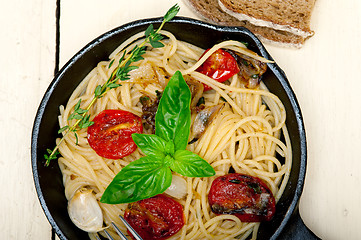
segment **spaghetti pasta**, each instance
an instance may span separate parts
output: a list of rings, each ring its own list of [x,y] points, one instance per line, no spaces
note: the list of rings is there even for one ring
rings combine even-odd
[[[198,140],[188,145],[187,149],[196,153],[208,162],[216,170],[216,176],[207,178],[194,178],[184,177],[187,183],[187,196],[177,201],[182,204],[186,223],[180,231],[168,239],[245,239],[251,235],[256,239],[259,223],[244,223],[232,215],[216,215],[210,209],[207,198],[212,181],[218,176],[225,175],[232,169],[236,172],[259,177],[269,186],[277,202],[280,199],[288,179],[292,162],[292,155],[290,141],[285,123],[286,113],[284,106],[277,96],[269,92],[263,83],[256,89],[246,89],[236,74],[225,83],[220,83],[196,71],[199,66],[214,52],[220,48],[229,49],[265,61],[247,49],[242,43],[234,41],[226,41],[216,45],[201,57],[205,50],[191,44],[176,39],[172,33],[165,31],[160,32],[168,38],[162,41],[165,46],[161,48],[153,48],[149,45],[142,61],[133,63],[140,68],[132,71],[130,79],[122,82],[120,87],[111,90],[94,104],[89,112],[92,117],[105,109],[118,109],[128,111],[138,116],[142,116],[142,106],[139,99],[144,95],[156,97],[156,91],[164,90],[164,84],[153,68],[158,67],[171,76],[178,70],[196,80],[209,86],[215,90],[204,92],[205,106],[223,104],[222,108]],[[92,189],[98,201],[115,175],[127,164],[144,155],[139,149],[130,155],[118,160],[107,159],[99,156],[88,145],[86,128],[78,132],[78,145],[73,135],[67,135],[59,148],[61,155],[58,162],[62,172],[66,198],[70,200],[77,190],[83,188]],[[101,62],[86,76],[73,93],[65,107],[61,106],[59,120],[60,128],[68,124],[68,118],[81,97],[84,106],[91,101],[96,87],[106,82],[116,66],[108,67],[111,60],[119,61],[124,51],[129,52],[145,33],[139,33],[121,44],[110,56],[110,60]],[[123,215],[127,204],[110,205],[99,202],[104,218],[104,224],[108,226],[114,221],[124,233],[126,229],[118,218],[119,214]],[[95,233],[89,233],[90,239],[95,239]],[[117,235],[109,230],[110,234],[116,239]],[[282,156],[282,160],[277,159],[276,154]],[[151,132],[148,128],[145,133]],[[282,135],[284,140],[280,140]]]

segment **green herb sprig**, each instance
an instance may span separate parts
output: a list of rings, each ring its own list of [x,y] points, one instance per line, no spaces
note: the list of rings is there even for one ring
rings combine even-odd
[[[140,158],[130,163],[117,174],[104,192],[100,201],[103,203],[114,204],[133,202],[151,197],[164,192],[170,186],[172,179],[172,171],[188,177],[209,177],[215,175],[215,171],[211,165],[195,153],[185,150],[187,145],[190,132],[191,118],[190,104],[191,98],[191,92],[181,73],[178,70],[172,77],[168,83],[161,97],[155,119],[155,134],[132,134],[133,140],[146,156]]]
[[[74,112],[69,116],[68,120],[76,119],[76,122],[71,126],[67,125],[59,129],[58,133],[62,133],[65,132],[62,138],[53,150],[47,149],[48,154],[44,154],[45,161],[45,166],[49,166],[51,160],[56,159],[58,154],[59,154],[58,149],[60,145],[64,140],[65,137],[70,133],[74,133],[76,140],[76,144],[78,144],[78,140],[77,131],[81,129],[89,127],[93,124],[88,113],[90,109],[98,99],[102,97],[110,90],[122,86],[117,82],[127,80],[130,78],[129,72],[139,67],[130,65],[132,63],[145,59],[141,56],[145,53],[145,44],[150,43],[152,47],[159,48],[164,46],[160,41],[164,37],[159,33],[166,22],[168,22],[176,16],[180,9],[178,5],[176,4],[167,11],[159,28],[155,30],[152,24],[145,30],[145,39],[141,44],[134,47],[125,59],[126,52],[125,50],[119,61],[117,66],[107,81],[102,85],[98,85],[95,90],[93,99],[84,109],[80,107],[81,105],[81,98],[74,107]],[[114,63],[113,59],[108,65],[109,69]]]

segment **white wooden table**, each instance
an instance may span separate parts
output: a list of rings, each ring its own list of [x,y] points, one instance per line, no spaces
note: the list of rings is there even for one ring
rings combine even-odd
[[[312,27],[316,33],[301,50],[279,48],[266,45],[272,56],[286,73],[300,103],[305,121],[308,143],[308,162],[306,183],[300,205],[301,215],[306,224],[322,239],[361,239],[360,223],[361,219],[361,76],[361,0],[317,0],[312,19]],[[37,108],[45,91],[53,76],[56,65],[56,10],[57,2],[53,0],[2,1],[0,9],[0,54],[0,105],[1,109],[0,120],[1,143],[0,148],[0,227],[1,239],[27,239],[48,240],[52,239],[51,228],[40,206],[33,183],[30,159],[30,145],[32,125]],[[181,7],[180,15],[197,18],[184,4],[181,0],[136,0],[132,1],[120,0],[57,0],[60,4],[60,48],[59,63],[60,67],[83,46],[97,36],[119,25],[142,18],[162,16],[170,6],[178,2]]]

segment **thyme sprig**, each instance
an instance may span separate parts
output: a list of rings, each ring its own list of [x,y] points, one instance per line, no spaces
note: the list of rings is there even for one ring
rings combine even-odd
[[[51,160],[56,159],[59,152],[58,150],[60,145],[69,133],[74,133],[76,140],[76,144],[78,144],[78,138],[77,131],[90,126],[95,123],[90,120],[90,116],[88,113],[90,109],[99,98],[101,98],[110,90],[121,86],[120,81],[124,81],[130,78],[129,72],[139,67],[135,66],[130,65],[145,58],[142,57],[146,50],[146,44],[150,43],[153,48],[159,48],[165,46],[160,41],[164,37],[159,33],[166,22],[168,22],[176,16],[180,9],[178,5],[176,4],[167,11],[159,28],[156,31],[151,23],[145,32],[145,39],[140,45],[136,45],[128,54],[124,50],[123,54],[119,60],[117,66],[111,74],[107,81],[103,85],[99,85],[95,88],[93,100],[85,108],[81,108],[81,98],[74,107],[74,112],[69,115],[68,121],[76,119],[76,122],[71,126],[67,125],[59,129],[58,133],[63,133],[63,136],[53,150],[47,149],[48,154],[44,154],[45,161],[45,166],[49,166]],[[113,65],[115,60],[114,59],[109,63],[108,68],[109,68]]]

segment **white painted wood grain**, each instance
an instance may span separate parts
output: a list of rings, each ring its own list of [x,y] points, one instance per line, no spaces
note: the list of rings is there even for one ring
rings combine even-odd
[[[72,56],[89,42],[103,33],[121,25],[129,22],[144,18],[161,17],[172,6],[177,2],[182,7],[178,16],[191,16],[197,18],[189,9],[185,7],[182,1],[172,0],[154,0],[150,1],[144,0],[131,1],[125,0],[106,0],[102,1],[94,0],[79,0],[77,1],[61,0],[61,36],[60,40],[61,44],[60,59],[60,65],[65,64]]]
[[[297,50],[280,48],[266,45],[268,50],[287,75],[302,108],[306,127],[308,143],[308,162],[306,184],[301,201],[301,214],[305,222],[316,234],[324,239],[361,239],[361,232],[358,227],[361,220],[361,189],[360,185],[361,171],[361,162],[359,151],[361,147],[361,95],[359,91],[361,87],[359,72],[361,65],[360,57],[361,51],[361,2],[357,0],[346,0],[341,2],[334,0],[317,0],[312,19],[312,26],[316,33],[306,44],[302,49]],[[72,55],[87,43],[99,35],[121,24],[142,18],[162,16],[167,9],[176,2],[180,3],[181,9],[180,15],[196,17],[181,1],[173,0],[164,0],[150,1],[144,0],[132,1],[106,0],[102,1],[80,0],[76,1],[62,0],[61,37],[61,64],[65,63]]]
[[[308,144],[308,162],[306,183],[300,205],[302,218],[313,231],[325,239],[361,239],[361,233],[359,227],[361,220],[361,201],[360,174],[361,164],[359,154],[359,150],[361,146],[361,96],[360,92],[361,85],[359,73],[361,66],[360,56],[361,52],[361,2],[357,0],[348,0],[339,5],[339,1],[326,0],[317,0],[312,20],[312,24],[316,34],[308,41],[303,49],[295,51],[285,51],[281,49],[268,48],[279,64],[285,71],[297,96],[303,111],[307,134]]]
[[[0,42],[0,64],[1,68],[0,75],[0,108],[2,112],[0,116],[0,131],[1,135],[0,142],[0,216],[0,225],[1,239],[51,239],[51,228],[41,208],[36,194],[32,176],[30,152],[31,131],[36,111],[44,92],[52,78],[54,67],[55,45],[55,1],[39,0],[26,1],[16,0],[12,1],[2,2],[0,9]]]

